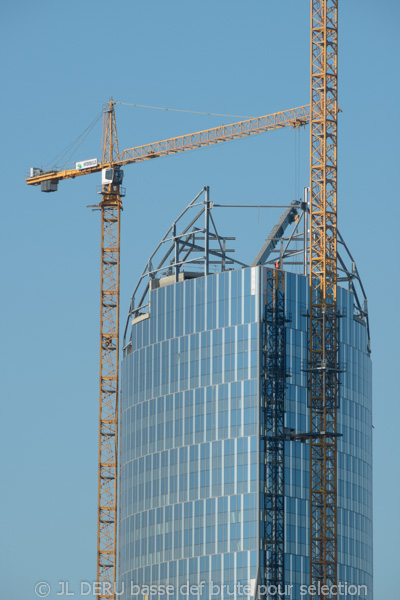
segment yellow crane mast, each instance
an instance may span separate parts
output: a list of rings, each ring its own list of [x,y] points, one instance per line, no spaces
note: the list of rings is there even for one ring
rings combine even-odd
[[[119,363],[119,308],[120,286],[120,218],[122,206],[121,196],[122,170],[113,167],[118,153],[118,142],[114,108],[114,104],[111,99],[108,109],[103,116],[103,164],[108,165],[104,170],[101,189],[102,199],[100,203],[101,215],[101,272],[100,369],[99,440],[98,507],[97,582],[101,584],[101,598],[114,598],[117,575],[117,492],[118,470],[118,417]]]
[[[236,139],[285,127],[298,127],[309,122],[309,105],[293,109],[160,141],[128,149],[119,153],[114,101],[110,100],[103,116],[103,152],[101,164],[94,160],[78,164],[75,169],[43,172],[39,169],[31,169],[31,176],[26,179],[27,185],[40,185],[43,192],[55,192],[59,181],[102,171],[102,199],[98,207],[101,211],[101,281],[100,366],[99,447],[97,569],[98,597],[104,599],[116,599],[117,567],[117,497],[118,420],[119,348],[120,247],[120,227],[122,200],[124,195],[122,166]]]
[[[310,584],[316,584],[317,593],[310,593],[310,597],[327,598],[322,587],[337,585],[337,417],[339,368],[338,363],[337,263],[337,125],[338,103],[337,93],[338,61],[338,0],[311,0],[311,89],[310,112],[310,290],[309,331],[309,403],[310,455]]]

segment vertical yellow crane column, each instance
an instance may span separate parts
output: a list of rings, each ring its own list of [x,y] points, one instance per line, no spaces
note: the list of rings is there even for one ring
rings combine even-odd
[[[119,361],[119,307],[120,285],[120,215],[122,207],[120,184],[123,178],[116,178],[114,165],[118,154],[118,145],[114,107],[112,99],[104,113],[103,130],[103,161],[102,192],[102,201],[100,202],[102,235],[101,254],[101,306],[100,329],[100,411],[99,434],[98,515],[97,580],[99,587],[98,597],[111,599],[115,597],[117,558],[117,525],[118,425]]]
[[[337,84],[338,0],[311,0],[311,76],[310,151],[310,304],[309,333],[310,337],[309,360],[310,379],[309,383],[310,437],[310,583],[316,585],[317,591],[310,593],[310,598],[334,598],[331,594],[325,595],[321,589],[324,585],[331,586],[337,584],[337,420],[338,384],[337,248]]]

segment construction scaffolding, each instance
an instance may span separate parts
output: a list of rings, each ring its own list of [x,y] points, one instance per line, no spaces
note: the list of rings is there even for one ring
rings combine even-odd
[[[263,326],[263,339],[261,390],[261,406],[264,417],[264,514],[264,533],[263,546],[265,561],[264,577],[261,583],[268,585],[267,600],[284,597],[285,576],[284,553],[284,538],[285,526],[284,521],[285,507],[284,498],[285,444],[284,433],[286,380],[287,376],[286,365],[286,335],[285,324],[290,320],[285,312],[285,273],[279,269],[266,271],[267,285]]]

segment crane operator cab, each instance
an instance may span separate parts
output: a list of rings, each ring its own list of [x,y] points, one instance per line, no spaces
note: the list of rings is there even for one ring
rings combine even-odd
[[[116,185],[122,185],[124,173],[122,169],[116,167],[114,168],[106,168],[102,170],[102,184],[103,186],[111,184]]]

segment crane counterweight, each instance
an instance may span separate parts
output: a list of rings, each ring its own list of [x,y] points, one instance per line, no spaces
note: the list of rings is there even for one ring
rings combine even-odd
[[[41,191],[47,193],[52,192],[56,192],[58,189],[58,181],[56,180],[50,180],[46,181],[42,181],[41,184]]]

